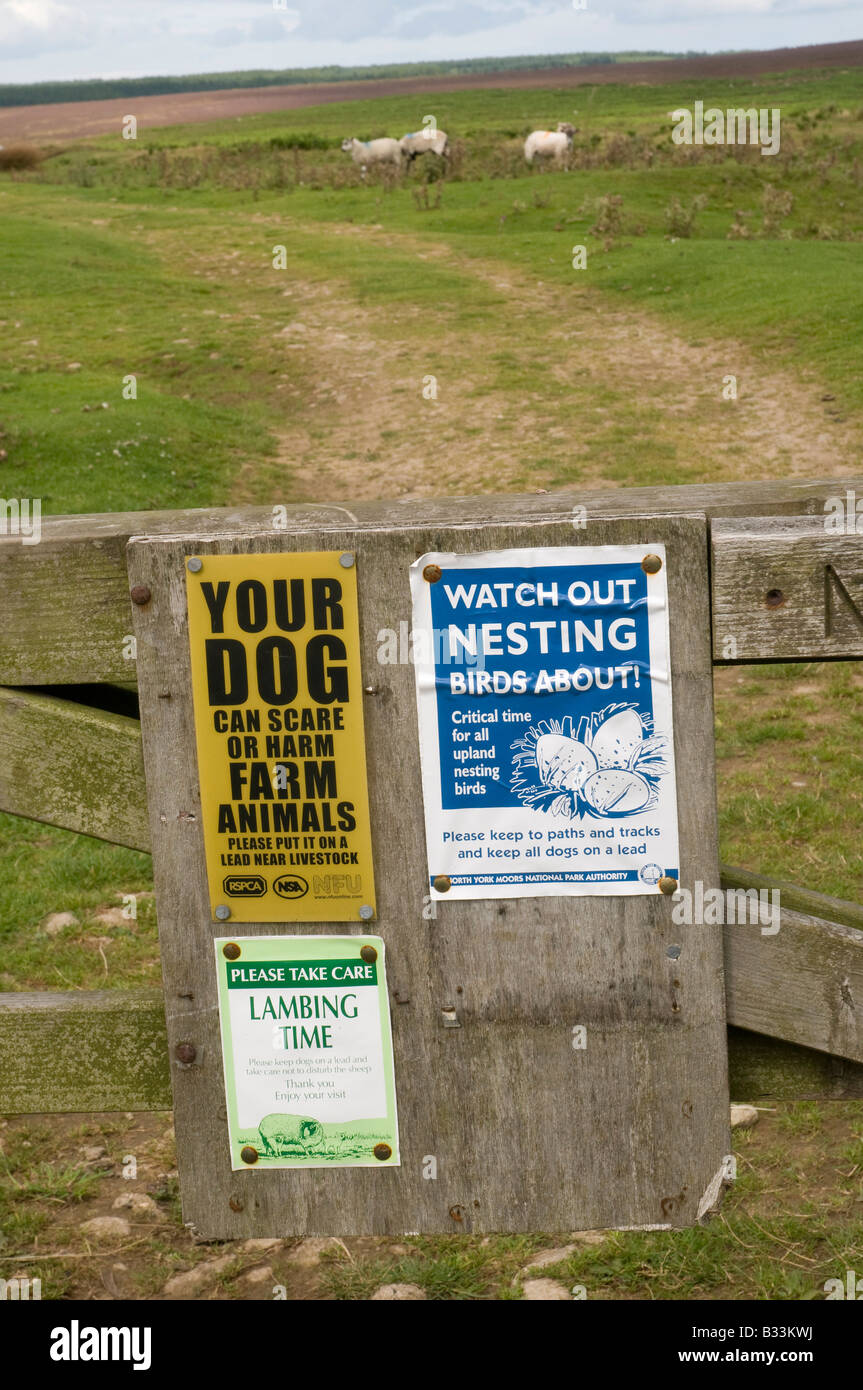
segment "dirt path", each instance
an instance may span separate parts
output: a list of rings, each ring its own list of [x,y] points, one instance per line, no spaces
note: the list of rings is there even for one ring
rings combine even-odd
[[[766,366],[752,350],[734,342],[675,331],[660,315],[610,302],[600,292],[551,286],[485,260],[480,264],[440,244],[367,227],[327,227],[325,236],[360,237],[384,275],[388,253],[416,255],[418,267],[433,263],[491,290],[497,303],[486,324],[478,314],[469,328],[443,310],[433,316],[412,304],[381,306],[357,303],[340,284],[293,281],[284,293],[291,318],[279,337],[286,362],[302,361],[304,386],[287,386],[286,421],[279,435],[278,466],[263,479],[247,471],[238,478],[233,502],[259,500],[276,475],[290,486],[293,499],[323,501],[458,494],[568,485],[603,486],[801,476],[838,476],[853,472],[860,447],[859,423],[847,421],[823,382]],[[723,381],[734,375],[739,398],[723,400]]]

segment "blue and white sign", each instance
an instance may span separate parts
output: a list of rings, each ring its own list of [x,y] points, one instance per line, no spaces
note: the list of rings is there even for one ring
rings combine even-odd
[[[518,549],[469,555],[425,554],[412,565],[413,635],[425,811],[430,895],[439,900],[532,896],[655,894],[661,876],[678,877],[678,843],[665,549],[661,544]]]

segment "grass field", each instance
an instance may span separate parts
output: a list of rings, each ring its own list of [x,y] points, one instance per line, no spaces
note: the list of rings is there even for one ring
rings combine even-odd
[[[519,1300],[527,1278],[551,1278],[588,1299],[823,1299],[825,1281],[857,1268],[863,1235],[863,1102],[820,1104],[802,1102],[763,1108],[756,1128],[734,1133],[738,1175],[718,1218],[702,1227],[675,1232],[530,1234],[526,1236],[324,1240],[195,1244],[180,1219],[170,1115],[22,1117],[0,1122],[0,1277],[25,1274],[42,1279],[42,1298],[113,1298],[194,1297],[223,1300],[272,1300],[279,1285],[289,1299],[365,1300],[383,1283],[413,1283],[431,1300]],[[97,1216],[130,1216],[129,1230],[93,1246],[82,1225]],[[131,1191],[151,1196],[143,1211],[119,1206]],[[135,1182],[122,1177],[130,1155],[138,1163]]]
[[[366,101],[97,140],[54,152],[32,172],[0,173],[0,493],[41,499],[45,514],[383,496],[850,474],[859,471],[863,394],[858,345],[863,303],[863,70],[698,84],[462,92],[434,97],[434,116],[455,142],[449,174],[417,165],[404,182],[361,176],[338,148],[341,138],[417,129],[427,111],[403,97]],[[853,664],[726,670],[716,676],[723,859],[857,900],[863,887],[862,673]],[[672,1237],[620,1237],[567,1258],[563,1278],[627,1297],[801,1297],[860,1241],[860,1108],[843,1108],[832,1149],[812,1147],[824,1200],[804,1210],[787,1155],[818,1111],[780,1108],[768,1144],[727,1203],[728,1222]],[[0,817],[2,989],[98,988],[157,982],[158,954],[148,857],[5,816]],[[443,1297],[510,1297],[529,1248],[512,1241],[458,1246],[429,1242],[397,1258],[370,1254]],[[673,147],[667,112],[701,98],[720,106],[780,106],[782,152]],[[39,1170],[23,1195],[10,1156],[33,1142],[16,1123],[1,1178],[6,1255],[44,1232],[61,1179]],[[525,130],[572,117],[580,127],[571,171],[530,174],[519,153]],[[335,1257],[324,1264],[320,1288],[338,1297],[364,1297],[382,1273]],[[168,1188],[158,1273],[190,1258]],[[48,1151],[53,1165],[79,1167],[67,1130]],[[87,1168],[62,1210],[103,1190]],[[78,919],[52,936],[41,925],[58,911]],[[137,920],[118,918],[127,893],[141,894]],[[78,1286],[58,1260],[55,1292]],[[587,248],[586,269],[573,269],[573,246]],[[737,399],[722,396],[727,378],[736,378]],[[778,1173],[781,1202],[768,1192]]]
[[[716,83],[711,101],[776,104],[786,113],[782,149],[773,159],[748,148],[673,147],[666,112],[696,99],[697,86],[585,89],[574,171],[530,175],[521,155],[522,134],[535,121],[571,115],[573,92],[467,92],[439,96],[437,118],[454,135],[455,153],[448,181],[429,190],[421,164],[405,182],[367,185],[337,146],[345,129],[363,136],[418,125],[421,112],[393,98],[241,119],[229,127],[190,126],[101,140],[58,154],[33,173],[0,176],[5,261],[2,324],[4,487],[42,498],[45,511],[128,508],[217,503],[238,495],[253,497],[318,495],[295,459],[302,437],[319,461],[339,423],[338,383],[328,382],[327,361],[340,354],[303,320],[313,290],[323,338],[351,314],[368,321],[371,359],[382,337],[387,371],[363,412],[391,459],[400,431],[415,450],[417,417],[437,417],[444,443],[476,452],[476,437],[508,455],[504,470],[487,464],[478,487],[693,480],[720,477],[851,471],[863,407],[855,328],[863,319],[863,279],[858,272],[863,224],[863,75],[763,78],[763,89]],[[811,428],[805,443],[786,418],[789,389]],[[429,373],[439,378],[439,409],[423,412],[422,383]],[[610,355],[601,315],[619,315],[621,341]],[[739,401],[722,402],[722,381],[737,376]],[[573,270],[573,245],[587,247],[587,269]],[[123,400],[122,382],[137,377],[137,400]],[[647,335],[651,350],[640,354],[628,338]],[[634,393],[626,363],[646,379]],[[284,269],[273,268],[277,246],[284,246]],[[284,148],[292,139],[321,148]]]

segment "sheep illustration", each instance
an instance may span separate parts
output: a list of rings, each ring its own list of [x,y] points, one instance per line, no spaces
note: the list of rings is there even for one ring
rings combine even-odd
[[[276,1157],[302,1157],[319,1148],[323,1144],[324,1132],[322,1124],[310,1117],[278,1114],[271,1114],[263,1118],[259,1126],[262,1155]]]

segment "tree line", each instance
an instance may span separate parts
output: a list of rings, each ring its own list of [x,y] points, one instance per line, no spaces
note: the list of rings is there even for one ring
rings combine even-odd
[[[160,75],[138,78],[94,79],[11,84],[0,84],[0,108],[38,104],[114,99],[118,98],[258,87],[428,76],[463,75],[606,64],[637,59],[654,59],[693,56],[659,51],[646,51],[637,54],[591,53],[539,55],[434,61],[351,67],[331,65],[322,67],[178,75]]]

